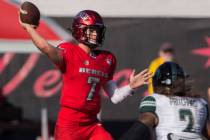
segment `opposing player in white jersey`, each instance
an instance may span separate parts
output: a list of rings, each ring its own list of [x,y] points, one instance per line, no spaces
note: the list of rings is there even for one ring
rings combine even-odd
[[[186,80],[185,75],[182,69],[178,64],[170,62],[166,62],[159,67],[155,73],[153,77],[153,85],[155,93],[153,95],[145,97],[141,102],[139,108],[140,114],[138,119],[136,123],[122,136],[120,140],[151,140],[151,134],[150,130],[155,131],[157,140],[202,140],[206,139],[210,140],[210,124],[208,120],[208,105],[206,101],[198,96],[192,93],[190,87],[186,85]]]

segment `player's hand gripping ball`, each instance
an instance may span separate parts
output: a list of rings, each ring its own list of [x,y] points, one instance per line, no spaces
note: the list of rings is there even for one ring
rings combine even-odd
[[[35,28],[39,26],[40,16],[40,12],[39,10],[33,3],[25,1],[23,4],[22,2],[19,13],[19,18],[22,23],[26,23],[31,25],[35,27]]]

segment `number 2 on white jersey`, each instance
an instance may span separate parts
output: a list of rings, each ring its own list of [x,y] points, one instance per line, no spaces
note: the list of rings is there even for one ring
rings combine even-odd
[[[180,109],[179,112],[180,121],[187,121],[187,116],[188,118],[188,123],[186,127],[183,131],[184,132],[189,132],[193,133],[194,131],[193,127],[194,129],[194,117],[192,111],[189,109]]]
[[[96,77],[88,77],[88,81],[87,81],[89,85],[90,83],[91,87],[91,88],[88,94],[87,100],[92,100],[95,92],[96,91],[96,87],[97,85],[100,81],[100,79]]]

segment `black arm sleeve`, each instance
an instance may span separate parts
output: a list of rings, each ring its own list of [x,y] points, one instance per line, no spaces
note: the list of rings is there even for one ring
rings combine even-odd
[[[124,134],[123,135],[119,140],[151,140],[151,135],[149,127],[147,126],[143,123],[139,121],[136,121],[128,131]]]

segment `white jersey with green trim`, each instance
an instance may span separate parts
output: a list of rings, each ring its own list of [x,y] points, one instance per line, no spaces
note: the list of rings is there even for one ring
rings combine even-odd
[[[141,103],[140,106],[140,112],[152,112],[157,115],[159,121],[157,126],[156,127],[156,132],[157,140],[202,140],[202,130],[206,121],[208,112],[207,104],[205,100],[201,98],[196,98],[182,97],[174,96],[168,97],[164,95],[156,94],[152,95],[144,98]]]

